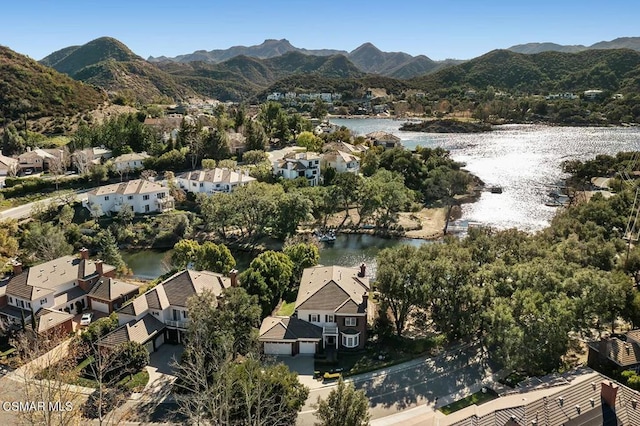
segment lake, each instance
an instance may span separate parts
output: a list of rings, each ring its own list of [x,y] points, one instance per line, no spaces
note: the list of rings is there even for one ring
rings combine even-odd
[[[385,248],[391,247],[398,244],[407,244],[417,246],[428,242],[416,239],[387,239],[371,235],[349,234],[339,234],[335,242],[331,244],[321,243],[320,258],[320,264],[327,265],[335,265],[355,267],[365,262],[369,275],[375,277],[376,265],[375,259],[378,253]],[[122,251],[123,259],[132,270],[135,277],[142,279],[154,279],[170,270],[169,265],[171,251],[148,250]],[[241,271],[246,269],[254,256],[244,252],[232,251],[237,263],[237,268]]]
[[[598,154],[614,154],[621,151],[640,150],[640,127],[558,127],[539,125],[513,125],[495,126],[492,132],[469,134],[440,134],[398,131],[402,122],[389,119],[362,119],[331,119],[332,123],[346,126],[359,135],[380,130],[392,133],[401,138],[404,146],[413,150],[416,146],[431,147],[442,147],[450,151],[452,158],[466,164],[465,169],[477,176],[489,186],[502,186],[503,194],[483,193],[478,202],[462,205],[462,219],[480,223],[500,229],[515,228],[528,231],[536,231],[548,226],[557,209],[545,205],[550,188],[566,177],[561,168],[561,162],[571,159],[588,160]]]

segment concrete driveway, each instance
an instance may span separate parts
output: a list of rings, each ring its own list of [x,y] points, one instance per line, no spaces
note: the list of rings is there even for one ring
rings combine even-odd
[[[311,356],[302,356],[298,355],[293,357],[276,357],[277,361],[282,362],[289,367],[290,370],[298,373],[299,382],[311,389],[315,389],[323,386],[322,381],[315,380],[313,377],[314,369],[314,358]]]
[[[163,399],[169,395],[172,385],[176,378],[172,366],[173,361],[179,362],[181,354],[184,350],[183,345],[174,345],[165,343],[155,352],[150,355],[150,360],[149,364],[146,368],[149,374],[149,380],[142,394],[152,395],[159,399]]]

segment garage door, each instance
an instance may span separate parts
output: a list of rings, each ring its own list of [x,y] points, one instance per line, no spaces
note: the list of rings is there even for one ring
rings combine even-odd
[[[312,355],[316,353],[316,342],[300,342],[299,345],[299,351],[300,355]]]
[[[150,354],[154,352],[153,341],[149,341],[149,342],[145,344],[145,346]]]
[[[109,309],[108,304],[91,299],[91,307],[93,310],[105,313],[109,313]]]
[[[270,355],[291,355],[292,351],[292,347],[291,343],[273,342],[265,342],[264,345],[264,353]]]
[[[164,332],[160,334],[159,334],[155,341],[155,343],[156,349],[160,347],[164,342]]]

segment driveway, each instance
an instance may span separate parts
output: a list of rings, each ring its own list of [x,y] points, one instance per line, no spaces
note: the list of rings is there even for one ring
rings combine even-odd
[[[302,356],[298,355],[293,357],[277,357],[277,361],[282,362],[289,367],[290,370],[298,373],[298,380],[304,385],[312,389],[323,387],[322,381],[315,380],[313,377],[314,369],[314,358],[311,356]]]
[[[370,401],[370,412],[373,420],[391,415],[415,407],[433,404],[436,398],[441,398],[453,394],[465,394],[470,388],[491,376],[495,372],[487,360],[486,355],[478,345],[471,345],[448,351],[435,358],[422,358],[374,372],[352,377],[348,379],[358,389],[363,389]],[[317,418],[312,414],[316,411],[311,405],[317,402],[318,397],[325,398],[336,385],[332,385],[311,389],[307,402],[298,417],[297,425],[313,425]]]
[[[150,360],[149,364],[146,368],[149,373],[149,382],[142,393],[150,393],[156,395],[162,394],[166,396],[170,390],[171,385],[175,379],[174,372],[172,365],[173,361],[179,362],[181,354],[184,350],[183,345],[174,345],[165,343],[155,352],[150,355]]]

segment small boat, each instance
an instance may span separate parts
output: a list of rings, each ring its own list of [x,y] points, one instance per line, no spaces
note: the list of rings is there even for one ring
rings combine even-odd
[[[336,238],[336,234],[332,231],[324,232],[316,231],[315,234],[319,241],[322,242],[331,243],[335,242]]]
[[[502,187],[498,186],[492,186],[494,187],[490,187],[490,192],[494,194],[501,194],[503,191]]]
[[[563,207],[567,204],[565,204],[556,200],[552,200],[550,201],[545,203],[545,206],[552,207]]]

